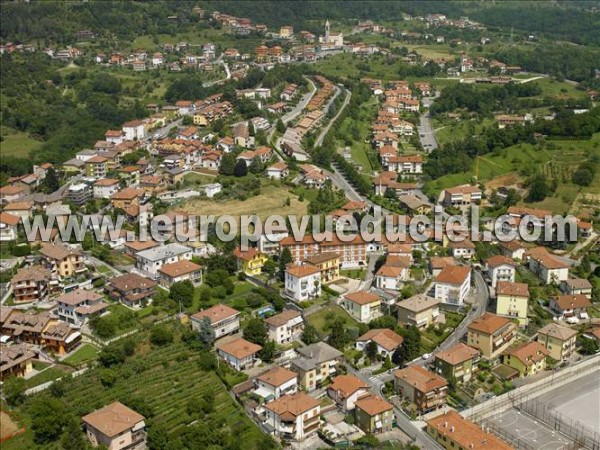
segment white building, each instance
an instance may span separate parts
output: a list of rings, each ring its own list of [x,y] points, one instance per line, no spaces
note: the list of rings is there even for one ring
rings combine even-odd
[[[134,121],[127,122],[122,125],[122,130],[125,134],[125,140],[141,140],[145,138],[145,129],[144,124],[142,120],[132,120]]]
[[[163,265],[173,263],[182,260],[191,260],[192,256],[192,249],[186,246],[176,243],[172,243],[139,252],[135,255],[137,260],[136,265],[137,268],[157,278],[159,274],[159,270]]]
[[[318,297],[321,295],[321,278],[320,269],[316,267],[307,265],[292,265],[287,268],[285,274],[285,294],[297,302],[303,301]]]
[[[350,315],[360,322],[367,323],[376,318],[381,316],[381,298],[377,295],[367,291],[363,290],[344,295],[340,304]]]
[[[256,377],[255,382],[256,389],[254,393],[267,400],[271,400],[279,398],[282,396],[296,393],[298,389],[298,378],[296,373],[294,372],[279,366],[274,366],[269,370]]]
[[[57,312],[59,319],[71,324],[82,326],[91,315],[105,312],[108,305],[102,301],[104,297],[91,291],[80,289],[75,289],[56,298],[57,306]]]
[[[304,321],[301,313],[295,310],[287,310],[264,320],[267,325],[269,339],[272,340],[281,345],[297,340],[299,340],[304,330]]]
[[[384,329],[372,329],[357,339],[355,345],[356,349],[363,351],[370,342],[374,342],[377,346],[377,353],[384,358],[389,355],[391,356],[396,349],[403,343],[403,337],[399,335],[392,330],[386,328]]]
[[[96,181],[93,186],[93,198],[100,199],[107,199],[111,197],[119,190],[120,182],[116,179],[112,179],[101,179]]]
[[[446,266],[435,279],[435,298],[447,304],[462,305],[469,292],[470,286],[470,279],[471,271],[470,267],[462,266]]]
[[[262,253],[274,255],[279,253],[279,242],[290,235],[286,230],[286,232],[270,234],[264,234],[260,236],[257,247]]]
[[[213,198],[216,194],[220,193],[222,189],[222,185],[219,183],[212,183],[205,185],[201,188],[203,188],[205,193],[208,198]]]
[[[408,267],[402,267],[394,265],[385,264],[376,272],[375,281],[377,288],[384,290],[400,290],[402,287],[402,282],[408,280],[410,275],[410,271]]]
[[[170,287],[173,283],[185,281],[190,281],[195,286],[200,286],[202,283],[202,267],[190,261],[184,259],[176,262],[164,264],[161,268],[158,269],[161,285],[165,287]]]
[[[490,258],[486,261],[488,279],[490,279],[492,288],[496,288],[498,281],[507,281],[511,283],[515,281],[516,265],[514,261],[503,255],[497,255]]]
[[[533,272],[546,284],[560,284],[560,282],[568,280],[569,276],[569,267],[567,264],[548,254],[541,254],[536,256],[532,256],[529,260],[529,269]]]
[[[239,321],[240,312],[232,308],[222,304],[218,304],[214,306],[194,314],[191,317],[192,328],[196,331],[200,331],[201,322],[206,318],[210,319],[210,324],[214,331],[216,339],[231,334],[237,333],[240,328],[240,319]]]
[[[302,392],[298,392],[297,394],[285,395],[265,405],[266,413],[267,417],[263,425],[282,439],[297,441],[302,441],[307,437],[317,432],[320,427],[320,403],[308,395]]]
[[[254,366],[258,359],[257,354],[262,350],[262,346],[249,342],[242,338],[235,339],[237,340],[217,345],[217,354],[235,369],[240,371]]]
[[[327,395],[345,412],[353,410],[358,399],[370,394],[369,387],[367,383],[352,375],[337,375],[327,389]]]

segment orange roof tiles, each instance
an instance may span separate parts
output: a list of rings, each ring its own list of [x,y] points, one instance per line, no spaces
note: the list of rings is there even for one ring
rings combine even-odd
[[[360,291],[344,295],[346,299],[352,302],[360,305],[364,305],[380,301],[380,297],[377,295],[364,290]]]

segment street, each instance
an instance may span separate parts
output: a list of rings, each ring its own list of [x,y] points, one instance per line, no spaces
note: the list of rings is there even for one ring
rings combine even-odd
[[[420,123],[417,128],[419,135],[420,141],[423,147],[424,151],[428,153],[437,148],[438,146],[437,141],[435,137],[435,133],[432,126],[429,113],[428,111],[420,115]],[[435,97],[426,97],[422,99],[423,106],[429,108],[435,99]]]

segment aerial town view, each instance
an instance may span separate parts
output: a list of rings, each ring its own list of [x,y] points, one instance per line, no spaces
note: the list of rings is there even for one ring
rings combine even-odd
[[[587,0],[371,1],[337,0],[119,0],[0,0],[0,450],[143,450],[397,449],[402,450],[600,450],[600,2]]]

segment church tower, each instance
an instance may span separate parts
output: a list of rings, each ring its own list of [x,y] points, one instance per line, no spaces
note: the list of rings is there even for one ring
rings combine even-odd
[[[330,25],[329,20],[327,20],[325,26],[325,43],[329,43],[330,41]]]

